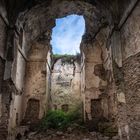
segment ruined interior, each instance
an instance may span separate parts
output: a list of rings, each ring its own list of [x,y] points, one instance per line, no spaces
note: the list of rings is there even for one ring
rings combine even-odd
[[[118,135],[117,140],[140,140],[140,54],[140,0],[65,0],[0,0],[0,140],[11,140],[22,139],[17,137],[20,132],[21,137],[27,125],[36,123],[46,114],[51,107],[56,108],[55,104],[56,102],[52,100],[51,88],[52,84],[56,83],[55,74],[55,65],[52,66],[52,48],[50,44],[51,36],[53,27],[55,27],[55,19],[64,17],[71,14],[83,15],[85,20],[86,28],[85,34],[83,35],[80,47],[81,52],[80,65],[76,64],[77,66],[73,76],[76,80],[79,78],[78,82],[72,84],[77,86],[76,90],[78,98],[82,101],[83,118],[86,125],[89,130],[95,130],[99,122],[104,123],[107,119],[107,122],[112,124],[117,130]],[[60,106],[67,112],[68,107],[65,103]],[[55,63],[62,63],[59,60]],[[104,136],[103,140],[106,140]]]

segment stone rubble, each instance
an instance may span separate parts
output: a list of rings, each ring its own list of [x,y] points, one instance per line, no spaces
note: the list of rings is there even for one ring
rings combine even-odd
[[[78,130],[73,130],[71,133],[67,131],[63,132],[64,131],[49,130],[46,132],[30,132],[26,137],[26,138],[24,137],[20,140],[119,140],[119,137],[117,136],[113,136],[115,137],[110,138],[106,136],[103,136],[101,133],[95,132],[82,131]]]

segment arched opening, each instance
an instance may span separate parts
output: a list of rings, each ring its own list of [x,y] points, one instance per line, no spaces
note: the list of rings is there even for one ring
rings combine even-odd
[[[33,8],[29,13],[25,14],[23,20],[26,19],[23,27],[23,31],[22,35],[24,40],[22,44],[22,50],[23,51],[19,50],[22,56],[23,55],[26,62],[25,71],[25,82],[22,102],[24,103],[22,114],[22,119],[26,118],[26,113],[28,109],[28,103],[31,98],[39,101],[40,102],[38,119],[41,119],[48,114],[48,110],[53,109],[55,110],[57,105],[57,110],[62,108],[63,105],[68,104],[69,108],[68,112],[76,107],[80,114],[81,115],[77,114],[78,118],[85,121],[87,128],[91,125],[88,124],[95,125],[96,123],[99,132],[99,124],[104,117],[106,121],[110,121],[109,117],[109,113],[114,113],[108,111],[108,102],[109,102],[107,93],[108,85],[107,78],[103,78],[107,69],[110,70],[110,67],[104,63],[105,59],[104,57],[108,57],[110,52],[107,51],[106,45],[108,26],[108,24],[104,15],[98,16],[99,12],[95,7],[88,3],[79,1],[76,2],[72,1],[63,1],[60,3],[55,4],[57,5],[52,5],[52,9],[47,9],[43,6],[39,6],[38,8]],[[57,26],[57,22],[60,26],[61,24],[60,20],[64,20],[70,19],[70,14],[76,14],[76,18],[82,18],[82,27],[80,27],[81,22],[76,19],[71,23],[74,25],[72,33],[74,33],[70,37],[72,41],[65,40],[65,47],[61,42],[67,37],[66,33],[62,37],[59,33],[56,45],[53,40],[53,32]],[[102,118],[97,121],[94,119],[96,115],[93,110],[92,100],[100,100],[100,111],[103,112]],[[55,54],[52,59],[52,51],[55,53],[66,54],[69,53],[70,55],[62,57],[61,55],[55,58]],[[58,49],[62,47],[62,50],[60,51],[53,50],[57,44],[58,45]],[[34,13],[39,13],[40,18],[34,18]],[[80,56],[73,56],[78,52],[80,52]],[[78,30],[74,31],[77,23]],[[65,29],[58,28],[64,33]],[[65,93],[66,97],[62,96],[61,93]],[[111,102],[114,109],[115,104]],[[51,93],[56,91],[57,94],[53,94]],[[95,131],[94,127],[90,131]],[[104,103],[107,106],[104,109]],[[16,24],[20,23],[20,19]],[[96,35],[100,30],[100,34]],[[80,47],[80,51],[76,48]],[[98,104],[94,104],[96,106],[98,107]],[[66,24],[61,27],[63,27],[68,24]],[[47,11],[45,14],[44,10]],[[80,30],[80,35],[78,33]],[[70,48],[65,48],[68,46]],[[99,67],[102,66],[102,69]]]
[[[52,38],[51,42],[52,48],[52,62],[51,83],[51,90],[50,94],[51,98],[51,109],[55,111],[55,106],[57,106],[57,110],[61,110],[65,112],[71,112],[79,109],[79,113],[81,114],[82,108],[81,109],[82,100],[80,88],[81,86],[81,80],[80,76],[81,62],[80,46],[82,39],[82,37],[85,32],[85,21],[83,17],[83,16],[74,15],[70,15],[63,18],[56,19],[56,25],[52,30]],[[66,105],[66,103],[69,107],[69,109],[65,109],[66,107],[62,105]],[[79,116],[79,118],[81,117],[83,116]]]
[[[81,112],[86,128],[91,131],[98,131],[97,136],[90,136],[96,140],[101,132],[104,140],[106,135],[111,140],[120,138],[111,138],[118,133],[121,140],[139,139],[139,87],[139,35],[139,1],[123,0],[124,2],[107,0],[85,0],[87,1],[79,0],[75,1],[71,0],[52,0],[48,1],[42,0],[30,0],[14,1],[16,0],[6,1],[0,0],[0,69],[0,139],[6,139],[7,135],[11,139],[15,139],[16,134],[22,134],[21,132],[23,127],[21,123],[29,115],[29,119],[33,115],[40,120],[50,113],[52,115],[49,111],[51,109],[57,110],[61,108],[64,112],[56,112],[58,116],[61,114],[60,121],[56,123],[55,128],[63,124],[62,117],[66,120],[67,114],[71,108],[71,102],[82,103],[78,108]],[[52,38],[53,30],[58,21],[66,18],[71,15],[83,16],[85,23],[85,31],[80,44],[80,57],[72,57],[56,58],[52,57],[52,53],[69,53],[70,56],[79,52],[75,47],[70,49],[67,48],[65,52],[58,50],[55,52],[50,43]],[[66,90],[72,93],[80,93],[78,94],[73,94],[74,99],[71,98],[60,100],[58,105],[51,94],[56,87],[55,84],[60,86],[62,90],[55,89],[59,94]],[[54,118],[51,116],[49,122],[54,122]],[[73,44],[69,42],[65,42],[68,46]],[[73,41],[78,38],[72,36]],[[83,133],[82,136],[77,139],[83,139]],[[33,118],[32,126],[35,122]],[[61,42],[56,44],[62,45]],[[64,74],[64,71],[69,72]],[[63,39],[58,38],[59,41]]]
[[[63,18],[60,18],[55,20],[56,24],[55,22],[56,26],[53,29],[52,34],[52,38],[51,42],[53,54],[66,54],[77,55],[75,54],[80,53],[80,44],[82,40],[82,37],[85,32],[85,21],[83,16],[74,15],[70,15]]]

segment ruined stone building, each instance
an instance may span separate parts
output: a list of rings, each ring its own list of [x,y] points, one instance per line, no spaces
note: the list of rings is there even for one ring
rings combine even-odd
[[[0,0],[0,140],[14,140],[21,126],[35,121],[41,119],[50,107],[57,108],[61,107],[65,110],[69,109],[69,105],[65,103],[58,105],[55,101],[55,89],[50,89],[54,84],[64,92],[65,92],[64,88],[66,87],[75,92],[78,99],[80,99],[83,105],[83,116],[85,121],[91,127],[95,125],[95,122],[106,119],[117,126],[118,133],[120,140],[140,140],[140,1],[138,0]],[[69,69],[69,73],[66,79],[62,76],[67,75],[64,70],[60,75],[58,66],[62,63],[61,59],[56,61],[52,69],[52,48],[50,44],[52,29],[55,25],[55,19],[64,17],[71,14],[83,15],[85,20],[86,28],[85,34],[83,35],[80,47],[81,53],[81,61],[79,65],[76,61],[75,63],[63,65],[63,69]]]
[[[52,107],[55,109],[61,109],[67,112],[68,110],[72,110],[78,108],[82,102],[81,92],[80,88],[81,80],[80,76],[81,76],[80,72],[81,68],[80,66],[80,62],[79,62],[73,58],[68,58],[62,57],[64,58],[58,59],[56,60],[54,64],[53,69],[51,76],[51,91]]]

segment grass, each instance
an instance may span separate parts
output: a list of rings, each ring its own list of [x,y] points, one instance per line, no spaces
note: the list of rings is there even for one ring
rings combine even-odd
[[[81,122],[80,115],[78,112],[71,112],[67,113],[62,111],[63,110],[56,110],[54,111],[50,111],[46,114],[42,120],[40,125],[40,129],[44,131],[44,130],[51,129],[55,129],[62,130],[66,129],[70,126],[73,125],[78,124],[80,125],[82,121]]]

